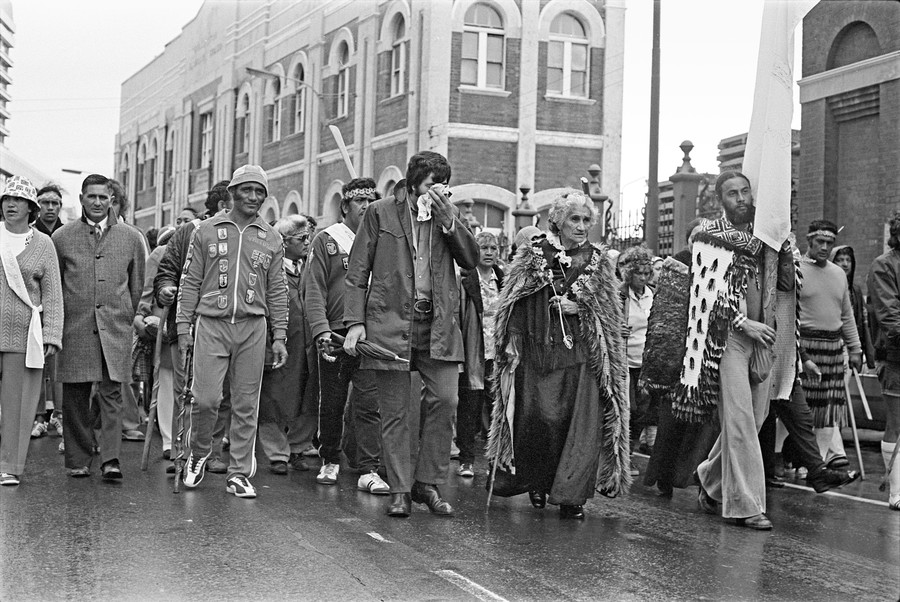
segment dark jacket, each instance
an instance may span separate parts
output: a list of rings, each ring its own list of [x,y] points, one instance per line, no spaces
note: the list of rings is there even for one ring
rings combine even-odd
[[[874,259],[868,274],[867,286],[872,309],[872,333],[875,343],[876,359],[883,360],[894,363],[900,363],[900,250],[893,249]]]
[[[407,201],[406,180],[401,180],[395,188],[393,196],[372,203],[367,210],[351,251],[346,279],[344,323],[347,328],[364,323],[368,340],[384,347],[407,359],[411,357],[411,337],[415,288],[411,214]],[[459,320],[459,292],[455,264],[465,269],[475,268],[479,257],[479,248],[472,234],[457,215],[450,232],[445,233],[435,218],[431,220],[431,259],[433,316],[430,347],[430,358],[461,363],[464,359],[463,343]],[[363,357],[361,364],[362,369],[409,370],[409,363],[384,361]]]
[[[464,342],[465,360],[463,370],[460,374],[459,385],[460,389],[485,390],[485,365],[484,316],[484,306],[481,291],[480,279],[477,269],[461,270],[460,282],[461,290],[461,323]],[[502,289],[504,272],[499,266],[495,265],[491,267],[497,280],[498,291]]]
[[[167,286],[179,287],[183,267],[192,236],[202,222],[198,218],[187,223],[182,224],[170,238],[166,246],[165,253],[160,261],[153,285],[153,294],[158,305],[162,306],[158,293]],[[166,329],[167,336],[165,341],[170,343],[177,340],[175,303],[174,301],[168,315]]]
[[[36,220],[34,224],[34,228],[48,236],[52,236],[53,233],[65,225],[58,217],[52,228],[48,228],[40,219]]]

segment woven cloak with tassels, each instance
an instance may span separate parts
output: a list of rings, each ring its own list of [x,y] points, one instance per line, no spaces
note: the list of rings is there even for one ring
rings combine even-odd
[[[691,423],[702,423],[712,419],[717,411],[719,388],[719,365],[732,324],[751,278],[756,278],[757,256],[761,251],[761,243],[757,239],[747,240],[738,239],[733,228],[724,218],[712,222],[705,231],[695,235],[690,266],[691,278],[685,353],[680,380],[673,403],[673,413],[678,420]]]
[[[600,405],[602,440],[596,488],[611,496],[625,492],[630,484],[629,431],[629,408],[627,399],[625,353],[622,335],[622,319],[619,292],[620,283],[608,258],[606,246],[591,245],[591,258],[582,272],[567,289],[567,297],[578,305],[578,340],[585,342],[582,349],[576,344],[575,352],[583,353],[596,381],[600,393],[596,403]],[[508,405],[500,385],[500,375],[510,367],[505,351],[510,339],[510,322],[516,303],[550,286],[549,268],[558,268],[551,242],[544,241],[542,246],[522,246],[508,269],[498,303],[495,326],[496,355],[491,387],[495,403],[485,456],[492,462],[496,460],[501,469],[515,473],[514,443],[507,416]],[[544,333],[530,332],[524,336],[522,353],[541,353]],[[553,358],[545,358],[548,368],[552,368]]]

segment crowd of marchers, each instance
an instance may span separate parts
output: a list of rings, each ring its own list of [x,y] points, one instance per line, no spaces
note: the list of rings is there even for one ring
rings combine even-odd
[[[888,417],[881,447],[889,484],[888,506],[900,511],[900,210],[889,218],[890,248],[868,269],[867,300],[857,282],[854,249],[838,245],[839,228],[827,219],[808,223],[803,254],[793,235],[774,250],[753,235],[754,202],[749,180],[738,172],[722,172],[714,189],[724,213],[719,219],[691,222],[685,249],[663,260],[640,245],[620,253],[588,239],[599,217],[593,201],[578,190],[565,190],[551,203],[545,225],[521,228],[507,253],[493,232],[463,218],[451,200],[451,166],[442,155],[424,150],[410,158],[406,175],[384,199],[371,178],[355,178],[343,186],[339,221],[320,230],[312,216],[289,215],[269,224],[259,216],[270,189],[264,169],[246,164],[208,191],[204,215],[188,207],[169,225],[145,235],[124,220],[129,204],[121,184],[96,173],[85,178],[80,191],[81,217],[64,224],[59,218],[63,191],[51,184],[39,189],[20,175],[8,178],[0,202],[0,486],[20,485],[31,439],[56,431],[68,476],[88,479],[96,462],[103,481],[122,483],[121,442],[160,435],[166,469],[185,489],[209,488],[208,472],[225,474],[225,491],[242,499],[258,496],[252,480],[260,457],[274,475],[316,469],[315,486],[333,486],[349,471],[361,492],[388,497],[387,515],[408,517],[415,502],[436,515],[452,516],[454,506],[440,492],[454,466],[459,479],[485,478],[488,496],[526,495],[536,509],[557,505],[561,519],[584,519],[584,504],[597,493],[612,498],[627,492],[636,476],[664,496],[694,486],[701,510],[750,529],[772,529],[766,514],[766,491],[782,486],[786,470],[794,470],[818,493],[855,481],[840,434],[850,411],[845,382],[854,371],[876,370]],[[642,476],[630,463],[636,451],[650,455]],[[487,471],[474,468],[480,453],[487,459]]]

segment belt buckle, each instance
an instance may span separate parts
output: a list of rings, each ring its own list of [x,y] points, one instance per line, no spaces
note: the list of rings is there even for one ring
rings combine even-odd
[[[413,306],[415,311],[421,313],[430,313],[433,308],[433,304],[431,300],[425,299],[420,299],[415,301]]]

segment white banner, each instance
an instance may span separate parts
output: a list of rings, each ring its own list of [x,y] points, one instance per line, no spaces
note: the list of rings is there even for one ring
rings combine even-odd
[[[791,126],[793,111],[793,74],[794,34],[796,27],[817,0],[766,0],[764,4],[753,107],[743,164],[743,173],[750,179],[756,202],[756,216],[753,234],[772,248],[778,250],[790,232],[791,155]]]

